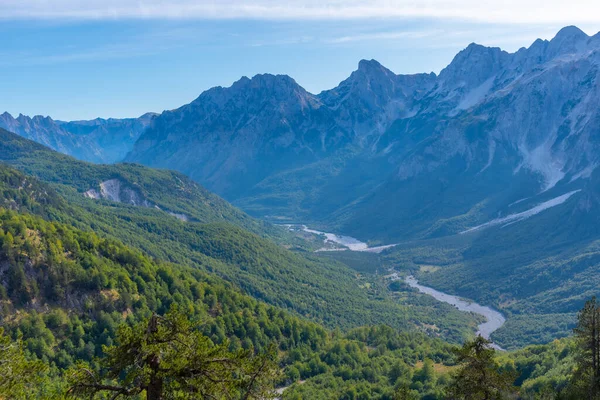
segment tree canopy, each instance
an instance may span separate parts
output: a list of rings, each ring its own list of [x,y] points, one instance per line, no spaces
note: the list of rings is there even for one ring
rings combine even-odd
[[[164,317],[153,314],[148,320],[131,327],[124,325],[118,331],[117,339],[118,345],[104,347],[105,357],[100,361],[101,369],[96,371],[84,363],[79,363],[68,375],[73,383],[68,393],[77,397],[93,398],[97,394],[110,393],[111,398],[130,397],[145,393],[147,400],[180,399],[267,399],[273,397],[273,386],[278,369],[273,350],[256,356],[247,350],[230,351],[227,342],[215,344],[207,337],[174,306]]]
[[[460,348],[456,350],[457,362],[461,365],[454,378],[454,382],[450,388],[450,392],[456,399],[475,400],[498,400],[506,398],[510,393],[514,392],[513,383],[516,377],[512,371],[501,371],[498,364],[495,360],[495,351],[491,346],[491,342],[481,336],[477,336],[474,340],[468,341]]]

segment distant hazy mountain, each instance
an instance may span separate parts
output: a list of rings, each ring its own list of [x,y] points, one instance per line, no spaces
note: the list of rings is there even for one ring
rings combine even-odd
[[[147,113],[137,118],[116,119],[112,118],[106,119],[99,118],[87,121],[74,121],[68,122],[56,121],[63,129],[76,136],[83,137],[97,145],[100,150],[100,157],[102,162],[110,163],[121,161],[131,149],[141,134],[151,123],[157,114],[153,113]]]
[[[50,147],[55,150],[71,155],[82,160],[98,163],[110,163],[120,161],[131,149],[141,133],[145,130],[154,117],[154,113],[147,113],[138,118],[124,119],[97,119],[89,121],[74,121],[70,122],[56,121],[49,117],[37,116],[31,118],[21,114],[16,118],[6,112],[0,115],[0,127]]]

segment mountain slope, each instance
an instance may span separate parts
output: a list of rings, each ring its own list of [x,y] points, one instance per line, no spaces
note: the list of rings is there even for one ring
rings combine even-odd
[[[365,324],[384,322],[401,329],[412,329],[418,326],[436,326],[437,333],[458,341],[475,327],[476,321],[472,316],[463,314],[449,306],[441,306],[423,296],[409,296],[399,303],[377,277],[360,275],[345,265],[304,252],[292,252],[272,242],[269,238],[280,239],[285,230],[252,219],[177,173],[124,164],[106,166],[85,163],[57,153],[8,132],[0,132],[0,160],[49,183],[51,188],[64,198],[64,209],[50,205],[41,209],[48,218],[110,238],[114,238],[157,259],[203,270],[223,278],[253,297],[331,326],[347,328]],[[149,207],[142,204],[134,205],[112,200],[85,197],[86,189],[107,179],[119,179],[154,205]],[[184,221],[164,211],[185,212],[189,219]]]
[[[561,188],[562,193],[585,184],[597,165],[597,123],[600,117],[596,105],[600,98],[598,71],[600,64],[600,37],[580,36],[578,30],[564,29],[550,42],[537,42],[529,49],[504,57],[506,66],[500,70],[491,69],[484,74],[468,74],[473,82],[466,81],[454,71],[463,71],[469,66],[487,64],[478,60],[486,57],[496,59],[485,49],[472,46],[457,56],[451,65],[440,74],[440,82],[429,96],[442,99],[432,111],[430,107],[421,115],[400,121],[381,139],[396,165],[393,173],[365,200],[341,210],[350,223],[342,226],[346,232],[357,233],[355,226],[365,226],[371,219],[373,210],[389,210],[388,226],[383,228],[384,234],[392,233],[392,239],[429,235],[428,227],[448,219],[471,213],[471,219],[462,226],[454,226],[453,232],[491,219],[513,202],[521,199],[544,195],[549,189]],[[479,90],[483,80],[490,92],[465,110],[458,107]],[[401,229],[409,221],[419,223],[418,231]],[[410,205],[411,199],[427,199],[425,204]],[[399,196],[407,199],[392,205],[386,203]],[[572,45],[559,51],[556,43]],[[459,89],[454,88],[456,79],[460,79]],[[537,52],[536,63],[530,61]],[[578,53],[570,53],[572,47]],[[485,201],[486,207],[479,206]]]
[[[183,172],[220,194],[232,198],[261,180],[273,170],[312,162],[338,143],[346,140],[343,134],[325,135],[331,122],[326,109],[316,97],[308,93],[287,76],[259,75],[252,79],[244,78],[233,84],[231,88],[212,88],[190,104],[176,110],[163,112],[140,138],[126,160],[159,167],[165,167]]]
[[[325,345],[327,333],[322,327],[243,295],[223,280],[194,268],[153,260],[142,253],[115,240],[100,237],[91,232],[85,232],[61,223],[45,221],[35,216],[0,209],[0,274],[2,307],[0,311],[0,325],[11,334],[22,337],[30,356],[36,357],[52,365],[51,374],[57,375],[78,361],[89,361],[103,353],[102,347],[114,343],[118,326],[125,323],[131,324],[142,320],[152,313],[164,314],[175,304],[193,320],[202,320],[202,333],[218,343],[231,338],[232,348],[246,348],[261,352],[273,345],[283,352],[305,347],[317,350]]]
[[[112,165],[96,165],[74,159],[50,150],[43,146],[27,140],[7,131],[0,129],[0,161],[10,164],[28,174],[34,175],[44,181],[58,185],[59,190],[68,195],[71,201],[82,202],[86,197],[101,202],[105,200],[145,208],[150,214],[180,216],[184,219],[199,222],[229,222],[254,232],[263,234],[275,228],[253,219],[181,174],[170,171],[155,170],[137,165],[124,164]]]
[[[112,118],[106,119],[99,118],[92,120],[72,121],[66,122],[57,120],[57,124],[63,129],[77,137],[84,137],[86,141],[93,143],[100,151],[97,160],[92,158],[84,157],[79,157],[74,154],[70,154],[85,161],[108,163],[120,162],[132,148],[139,137],[152,123],[157,114],[153,113],[147,113],[137,118],[116,119]]]
[[[429,398],[445,398],[455,363],[452,345],[417,332],[399,332],[385,325],[356,328],[346,333],[333,331],[243,295],[229,284],[214,276],[189,267],[153,260],[141,252],[118,241],[74,228],[64,223],[52,222],[27,214],[45,207],[59,209],[70,206],[47,185],[4,166],[0,166],[0,194],[13,211],[0,207],[0,321],[2,342],[16,349],[22,341],[28,359],[39,359],[48,368],[18,397],[63,398],[68,389],[73,365],[103,355],[104,347],[113,345],[121,327],[145,321],[151,313],[163,314],[175,306],[199,326],[201,333],[215,343],[228,342],[231,350],[244,349],[260,353],[270,348],[277,349],[278,363],[283,373],[276,383],[283,386],[298,383],[284,390],[283,398],[341,398],[357,392],[361,397],[381,400],[393,398],[398,386],[411,387],[411,394]],[[515,353],[504,353],[499,360],[502,368],[514,370],[524,394],[533,396],[542,388],[563,389],[574,370],[574,346],[568,341],[555,340],[550,345],[530,347]],[[97,368],[92,361],[89,368]]]
[[[106,347],[116,343],[122,327],[146,322],[151,313],[162,315],[175,307],[198,326],[202,334],[215,343],[228,343],[230,350],[244,349],[258,354],[276,348],[278,365],[283,372],[275,383],[282,386],[300,382],[284,394],[284,398],[338,398],[357,391],[367,399],[391,399],[398,383],[411,384],[413,392],[426,397],[442,397],[449,381],[449,372],[454,364],[452,345],[417,332],[399,332],[385,325],[358,328],[345,333],[333,331],[243,295],[222,280],[193,268],[153,260],[139,251],[112,240],[59,223],[46,221],[38,217],[0,208],[0,301],[0,320],[3,342],[15,347],[22,341],[28,358],[40,360],[47,368],[21,397],[64,398],[72,382],[72,366],[85,361],[93,371],[97,366],[95,357],[102,357]],[[549,358],[533,377],[541,379],[546,371],[557,368],[568,353],[561,342],[555,341],[549,349],[527,349],[518,354],[520,382],[531,378],[532,365],[541,357]],[[29,177],[33,190],[12,184],[25,178],[19,173],[2,167],[1,188],[37,198],[37,189],[43,185]],[[504,356],[504,363],[514,368],[513,354]],[[562,366],[561,371],[570,373],[571,363]],[[437,373],[431,372],[435,361]]]

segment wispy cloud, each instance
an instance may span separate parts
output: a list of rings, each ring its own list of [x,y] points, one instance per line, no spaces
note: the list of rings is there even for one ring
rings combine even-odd
[[[50,1],[30,0],[1,0],[0,5],[0,18],[7,19],[110,19],[133,18],[170,19],[235,19],[239,18],[280,20],[291,19],[354,19],[377,18],[434,18],[466,20],[480,22],[507,23],[540,23],[579,24],[600,22],[600,2],[596,0],[578,0],[570,3],[566,7],[564,0],[509,0],[497,1],[475,0],[292,0],[288,1],[274,0],[73,0],[54,0]]]
[[[263,40],[259,40],[251,42],[250,45],[252,47],[277,46],[283,46],[299,44],[303,44],[310,43],[315,41],[315,37],[306,35],[308,36],[294,37],[277,39]]]
[[[362,41],[385,40],[412,39],[418,39],[431,37],[441,35],[444,31],[442,30],[426,30],[422,31],[388,31],[364,33],[342,36],[325,40],[326,43],[336,44],[343,43]]]
[[[17,66],[31,66],[50,65],[66,63],[89,62],[119,59],[125,59],[155,55],[178,46],[175,42],[168,45],[163,44],[143,43],[140,42],[136,43],[130,43],[112,44],[99,46],[92,48],[76,48],[72,47],[58,48],[51,53],[41,53],[38,51],[21,51],[8,54],[0,54],[0,66],[6,67]]]

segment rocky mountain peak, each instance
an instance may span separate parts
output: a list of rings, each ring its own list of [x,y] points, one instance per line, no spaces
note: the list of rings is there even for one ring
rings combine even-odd
[[[343,127],[345,131],[352,132],[361,146],[367,146],[374,141],[369,138],[378,136],[387,129],[394,120],[411,114],[415,102],[422,94],[430,89],[436,79],[435,74],[397,75],[375,60],[363,60],[359,61],[358,68],[347,79],[343,81],[335,88],[320,93],[318,97],[336,116],[338,126]]]
[[[550,59],[567,54],[579,53],[587,47],[589,36],[575,26],[569,26],[560,30],[552,40],[548,44],[546,59]]]
[[[54,123],[54,121],[50,116],[36,115],[32,117],[31,120],[36,123],[40,122],[47,123]]]
[[[377,61],[373,59],[369,60],[363,59],[359,61],[359,62],[357,71],[362,73],[367,74],[382,72],[386,74],[394,74]]]
[[[392,81],[398,76],[390,70],[385,67],[376,60],[368,60],[362,59],[358,65],[358,69],[354,71],[351,75],[349,79],[356,80],[385,80]]]
[[[558,41],[562,42],[569,41],[576,41],[585,40],[589,38],[587,34],[577,27],[575,26],[568,26],[561,29],[555,36],[551,41]]]
[[[150,119],[155,117],[159,115],[159,113],[153,112],[148,112],[146,113],[145,113],[138,118],[143,119]]]
[[[388,101],[391,97],[395,97],[398,76],[375,60],[363,60],[359,61],[358,68],[348,78],[340,83],[336,88],[322,92],[319,96],[325,103],[333,107],[338,107],[340,102],[351,101],[350,96],[356,101],[364,101],[374,106],[383,102]]]
[[[18,122],[10,113],[6,112],[5,112],[0,115],[0,127],[6,129],[10,131],[13,130],[15,124],[18,124]]]
[[[258,74],[253,77],[250,82],[257,85],[266,85],[281,84],[285,85],[298,86],[295,80],[289,76],[284,74],[272,74],[266,73],[264,74]]]
[[[266,73],[268,74],[258,74],[251,78],[243,77],[234,83],[230,88],[225,88],[235,92],[235,91],[252,90],[271,90],[278,91],[284,89],[295,91],[299,90],[304,91],[296,82],[294,79],[287,75],[276,75]]]
[[[439,76],[440,80],[447,82],[453,82],[470,87],[476,87],[503,69],[509,60],[509,54],[497,47],[486,47],[472,42],[468,47],[458,53],[447,67],[442,70]]]
[[[138,119],[98,119],[87,121],[73,121],[69,122],[54,120],[48,116],[36,115],[32,117],[20,114],[16,119],[7,112],[0,115],[0,127],[9,131],[47,146],[53,149],[87,161],[104,163],[121,161],[137,139],[155,117],[146,114]]]
[[[591,37],[575,26],[569,26],[562,29],[550,40],[536,39],[529,48],[524,47],[515,53],[511,55],[511,65],[507,73],[517,76],[553,59],[560,58],[566,56],[571,57],[580,55],[584,56],[587,51],[600,48],[600,34]]]
[[[205,107],[209,104],[213,104],[223,108],[228,102],[233,101],[235,103],[244,102],[256,105],[266,103],[264,102],[278,103],[287,102],[293,98],[304,106],[308,103],[315,103],[316,100],[313,95],[304,90],[296,81],[287,75],[259,74],[250,79],[244,76],[227,88],[217,87],[208,90],[201,94],[191,105]]]

